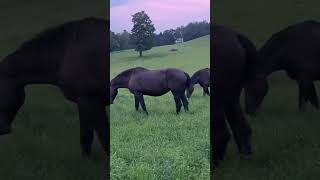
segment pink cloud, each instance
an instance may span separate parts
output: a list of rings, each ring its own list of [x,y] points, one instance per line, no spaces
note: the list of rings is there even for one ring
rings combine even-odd
[[[210,0],[160,0],[131,0],[124,4],[117,6],[111,7],[110,16],[111,14],[111,30],[114,31],[119,32],[125,29],[130,31],[132,26],[131,17],[134,13],[144,10],[150,17],[154,24],[157,30],[157,32],[172,28],[176,28],[178,26],[185,25],[190,22],[196,21],[200,21],[204,20],[209,21],[210,19]]]

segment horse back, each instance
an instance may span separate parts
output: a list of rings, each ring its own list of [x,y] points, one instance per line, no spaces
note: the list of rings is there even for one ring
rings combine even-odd
[[[160,89],[162,90],[167,88],[166,75],[166,71],[162,70],[145,70],[141,71],[138,71],[134,72],[131,76],[128,84],[128,88],[133,91],[139,91],[143,92],[156,91]]]
[[[313,21],[305,21],[300,23],[292,25],[272,35],[262,48],[260,50],[260,54],[263,60],[263,63],[271,62],[271,60],[278,62],[279,66],[287,71],[291,71],[290,74],[295,74],[297,71],[302,70],[306,72],[316,72],[320,66],[320,54],[318,53],[320,48],[320,23]]]

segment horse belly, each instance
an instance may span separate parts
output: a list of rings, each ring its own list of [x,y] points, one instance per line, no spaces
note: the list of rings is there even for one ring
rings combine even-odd
[[[169,89],[159,90],[150,90],[146,89],[142,91],[143,96],[144,95],[153,96],[161,96],[167,93],[168,91],[169,93]]]

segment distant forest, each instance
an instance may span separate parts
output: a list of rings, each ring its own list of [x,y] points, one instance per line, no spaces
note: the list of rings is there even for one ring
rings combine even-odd
[[[194,22],[187,24],[189,25],[177,27],[176,29],[171,29],[163,31],[158,34],[154,34],[154,44],[155,46],[159,46],[175,44],[176,40],[181,39],[182,37],[183,41],[187,41],[204,36],[210,34],[210,23],[209,23],[205,21],[201,21],[203,22]],[[131,36],[130,32],[129,32],[125,30],[123,32],[119,33],[117,33],[110,31],[110,51],[119,51],[127,49],[131,49],[135,48],[130,37]]]

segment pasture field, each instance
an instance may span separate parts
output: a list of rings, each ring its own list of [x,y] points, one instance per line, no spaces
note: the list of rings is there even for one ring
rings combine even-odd
[[[320,111],[316,110],[309,106],[305,112],[298,112],[298,88],[295,82],[289,79],[284,72],[278,72],[269,77],[270,89],[261,108],[256,116],[252,118],[248,117],[253,129],[253,146],[254,154],[248,159],[240,159],[233,140],[228,149],[225,160],[214,172],[214,179],[221,180],[239,179],[240,180],[298,180],[305,179],[312,180],[319,179],[320,173]],[[213,11],[215,22],[226,25],[247,35],[260,47],[272,34],[289,25],[310,19],[320,20],[320,14],[317,7],[320,5],[320,2],[315,0],[304,1],[300,0],[281,0],[257,1],[253,0],[241,1],[224,0],[215,2]],[[318,95],[320,94],[320,87],[317,83]]]
[[[179,179],[183,180],[188,179],[209,179],[209,114],[210,97],[202,97],[202,88],[197,85],[194,93],[189,102],[190,112],[185,113],[183,109],[179,115],[175,115],[175,106],[172,94],[169,93],[160,97],[153,97],[145,96],[146,106],[150,116],[146,116],[141,109],[137,113],[134,107],[134,96],[126,89],[120,90],[113,104],[110,108],[111,124],[111,178],[114,180],[138,180]],[[156,47],[146,52],[142,58],[138,58],[138,53],[131,50],[116,52],[111,54],[111,78],[115,77],[118,73],[129,68],[140,66],[153,69],[172,67],[179,68],[187,72],[191,75],[196,71],[202,68],[209,67],[209,58],[210,36],[205,36],[191,41],[176,45]],[[168,52],[173,48],[177,48],[178,52]]]
[[[79,142],[79,127],[78,114],[76,106],[64,99],[58,88],[50,86],[39,85],[35,86],[28,86],[26,89],[26,99],[25,104],[19,112],[14,122],[14,129],[12,134],[0,137],[0,179],[3,180],[52,180],[101,180],[105,179],[106,172],[105,165],[107,163],[103,157],[102,147],[96,141],[93,148],[93,157],[89,159],[82,159]],[[0,59],[16,49],[18,45],[35,34],[47,27],[56,25],[64,22],[89,16],[102,17],[106,17],[106,2],[95,2],[83,0],[58,0],[52,1],[32,0],[28,1],[12,0],[2,0],[0,10]]]

